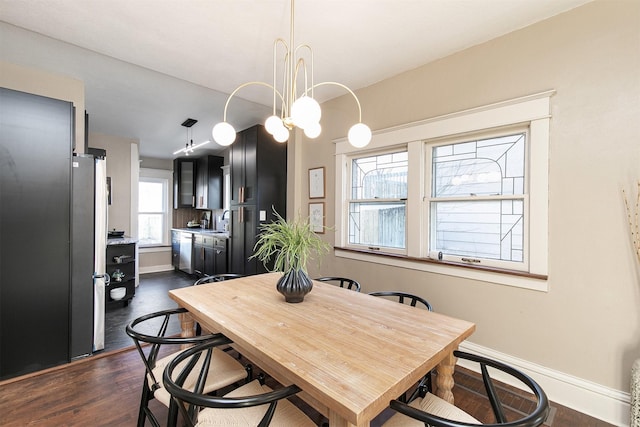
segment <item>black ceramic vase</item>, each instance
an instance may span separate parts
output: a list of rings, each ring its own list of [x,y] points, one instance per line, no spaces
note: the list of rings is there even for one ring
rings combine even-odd
[[[286,303],[298,303],[304,301],[304,296],[312,290],[313,285],[312,281],[303,270],[291,270],[283,275],[278,281],[276,287],[277,291],[284,295]]]

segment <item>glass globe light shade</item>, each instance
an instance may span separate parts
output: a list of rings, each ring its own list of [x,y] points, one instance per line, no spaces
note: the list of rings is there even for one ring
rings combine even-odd
[[[282,127],[277,129],[273,136],[276,141],[282,143],[286,142],[288,140],[289,136],[289,132],[284,126],[280,126]]]
[[[304,133],[308,138],[313,139],[317,138],[320,135],[321,131],[321,126],[319,123],[315,123],[308,126],[304,128]]]
[[[370,128],[366,125],[362,123],[357,123],[350,128],[348,134],[348,140],[351,145],[357,148],[361,148],[366,146],[370,142],[372,135]]]
[[[265,129],[272,135],[274,135],[279,127],[282,127],[282,121],[279,116],[273,115],[267,118],[265,122]]]
[[[305,129],[307,127],[319,122],[321,117],[321,109],[319,103],[312,98],[305,95],[297,99],[293,104],[291,108],[291,118],[295,126]]]
[[[222,146],[228,146],[232,144],[235,140],[236,136],[236,132],[232,125],[227,122],[220,122],[214,126],[212,131],[212,135],[216,143]]]

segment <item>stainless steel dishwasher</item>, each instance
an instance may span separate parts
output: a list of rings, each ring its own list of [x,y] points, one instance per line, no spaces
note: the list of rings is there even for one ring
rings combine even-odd
[[[193,256],[193,241],[194,233],[182,232],[180,234],[180,254],[179,269],[189,274],[193,274],[193,262],[192,264]]]

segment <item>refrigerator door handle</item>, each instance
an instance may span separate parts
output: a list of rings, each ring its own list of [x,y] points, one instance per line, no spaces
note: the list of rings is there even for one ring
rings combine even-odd
[[[95,285],[95,279],[103,278],[105,282],[105,286],[110,284],[110,276],[107,274],[99,274],[94,272],[93,275],[94,283]]]

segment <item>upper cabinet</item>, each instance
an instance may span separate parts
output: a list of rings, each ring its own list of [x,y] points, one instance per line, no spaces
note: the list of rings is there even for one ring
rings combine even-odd
[[[196,207],[195,198],[196,200],[195,194],[197,159],[195,158],[179,158],[174,160],[174,209],[188,207]]]
[[[286,145],[275,141],[271,135],[267,133],[262,125],[256,125],[237,134],[236,140],[231,146],[230,156],[231,172],[231,204],[255,204],[260,209],[266,209],[271,213],[271,204],[282,210],[286,202],[286,179],[287,175],[286,166],[287,150]]]
[[[223,205],[223,172],[222,167],[224,163],[224,158],[217,156],[204,156],[197,159],[197,172],[196,176],[195,205],[196,209],[222,209]]]
[[[221,209],[223,201],[223,172],[221,168],[224,162],[224,158],[217,156],[203,156],[199,157],[179,158],[174,160],[174,208]]]

